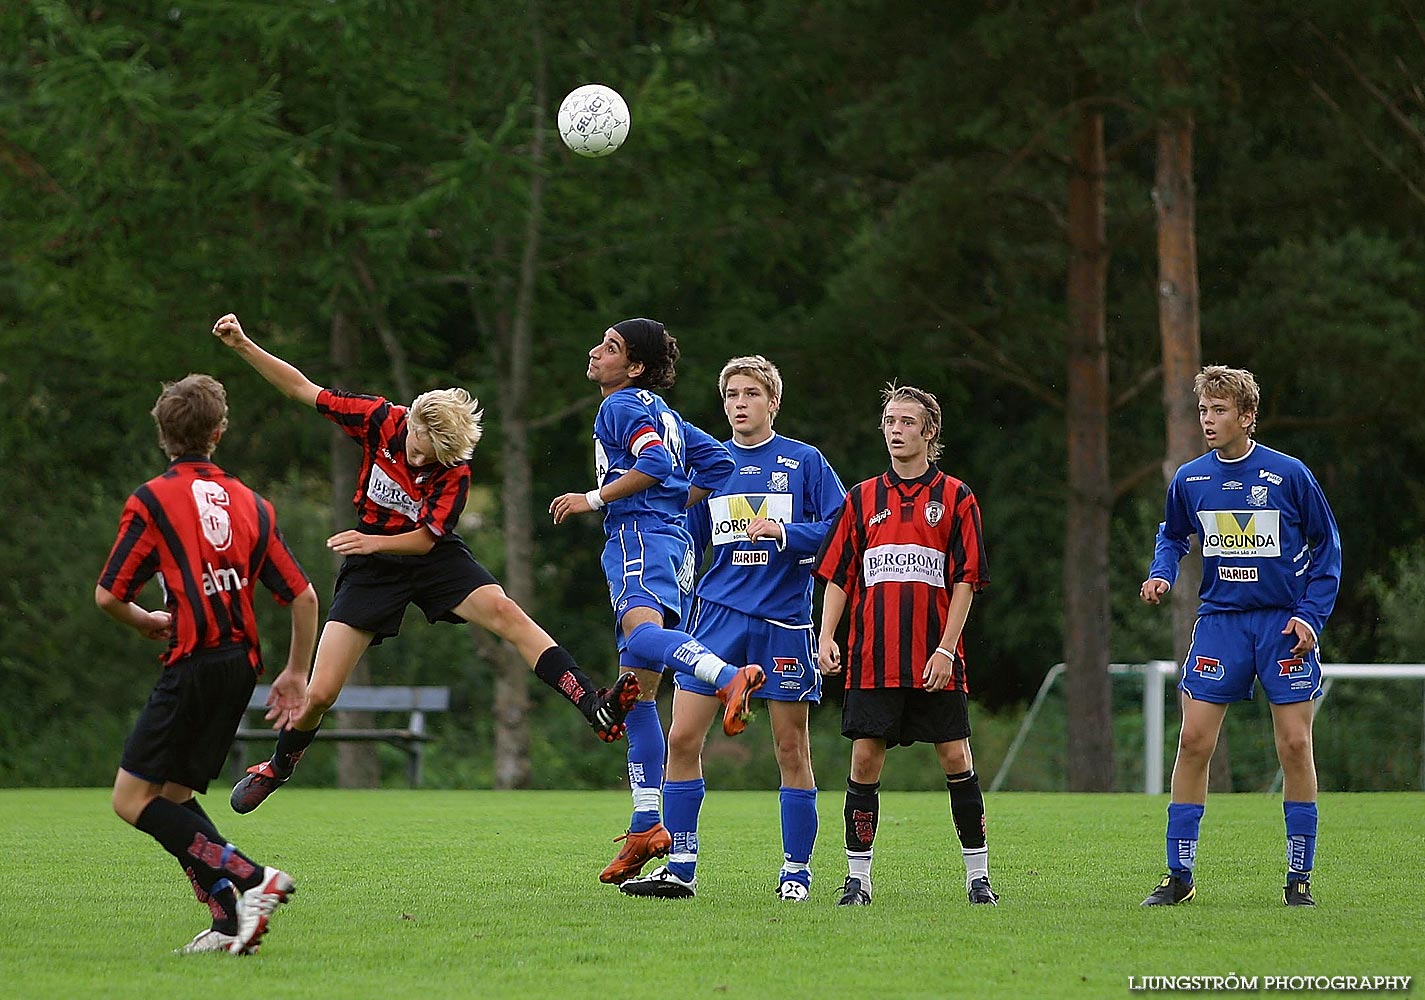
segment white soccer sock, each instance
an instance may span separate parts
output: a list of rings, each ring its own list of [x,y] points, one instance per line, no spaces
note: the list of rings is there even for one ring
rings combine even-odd
[[[850,877],[860,879],[869,895],[871,887],[871,868],[873,856],[873,851],[855,852],[848,850],[846,853]]]
[[[975,878],[988,877],[988,850],[987,845],[980,848],[971,849],[961,848],[966,868],[966,885],[967,889]]]
[[[632,788],[632,797],[635,812],[652,812],[661,815],[661,788],[654,786],[645,786],[639,785]]]

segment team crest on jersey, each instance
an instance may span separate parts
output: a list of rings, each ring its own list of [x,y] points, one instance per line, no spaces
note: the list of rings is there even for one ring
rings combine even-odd
[[[1265,485],[1251,485],[1247,499],[1247,503],[1252,506],[1259,507],[1265,507],[1268,500],[1268,487]]]
[[[1225,675],[1225,671],[1220,661],[1209,657],[1197,656],[1193,670],[1201,677],[1212,680],[1222,680]]]
[[[931,501],[926,504],[924,511],[925,520],[929,526],[934,527],[939,524],[944,515],[944,507],[939,501]]]
[[[787,472],[775,471],[770,474],[770,489],[775,492],[788,492],[789,488],[789,476]]]

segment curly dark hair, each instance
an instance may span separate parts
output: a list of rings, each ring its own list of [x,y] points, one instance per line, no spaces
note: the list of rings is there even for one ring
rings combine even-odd
[[[680,355],[676,338],[669,334],[663,324],[655,320],[638,318],[621,321],[612,327],[623,338],[630,363],[641,363],[644,367],[643,373],[632,381],[640,388],[659,390],[672,387],[676,380],[676,364]]]

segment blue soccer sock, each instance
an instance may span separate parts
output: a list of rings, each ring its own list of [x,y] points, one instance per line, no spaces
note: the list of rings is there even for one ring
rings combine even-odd
[[[1171,802],[1168,807],[1167,834],[1166,842],[1167,866],[1172,875],[1184,881],[1192,882],[1201,821],[1206,806],[1199,804]]]
[[[629,829],[633,832],[642,832],[652,828],[660,821],[660,799],[666,752],[666,743],[655,700],[638,701],[625,720],[626,727],[628,772],[634,807]]]
[[[678,672],[690,674],[720,689],[731,681],[737,670],[689,634],[680,630],[661,628],[653,622],[644,622],[628,633],[627,648],[634,654],[652,662],[665,664]]]
[[[705,780],[699,779],[664,782],[664,808],[665,824],[672,838],[667,868],[684,881],[691,881],[695,874],[698,851],[697,829],[700,809],[705,796]]]
[[[1288,871],[1286,880],[1290,883],[1308,879],[1313,868],[1318,819],[1317,802],[1283,801],[1286,832],[1287,860]]]
[[[809,865],[818,829],[818,817],[816,807],[817,790],[785,787],[779,788],[779,799],[784,858],[781,880],[792,879],[810,887],[811,876]]]

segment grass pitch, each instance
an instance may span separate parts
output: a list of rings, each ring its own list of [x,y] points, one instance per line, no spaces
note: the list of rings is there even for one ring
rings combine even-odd
[[[293,872],[300,891],[277,915],[259,956],[170,954],[208,922],[173,858],[110,813],[107,790],[0,790],[0,983],[6,996],[137,998],[238,995],[268,998],[447,997],[780,997],[1123,996],[1132,977],[1406,975],[1425,973],[1419,941],[1425,926],[1425,902],[1412,886],[1420,867],[1425,798],[1417,793],[1323,795],[1314,911],[1281,905],[1284,849],[1280,799],[1258,794],[1219,795],[1208,802],[1195,903],[1172,909],[1139,908],[1163,867],[1163,796],[1001,793],[988,797],[991,866],[1000,906],[970,908],[944,793],[883,792],[872,907],[835,907],[844,869],[840,792],[822,791],[812,901],[787,905],[774,897],[780,845],[776,792],[711,792],[703,808],[698,898],[689,901],[633,900],[596,881],[628,819],[628,796],[614,792],[346,791],[287,788],[249,817],[231,814],[220,786],[204,802],[220,829],[251,856]]]

